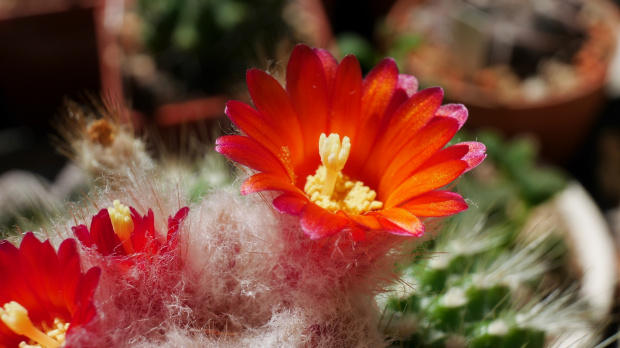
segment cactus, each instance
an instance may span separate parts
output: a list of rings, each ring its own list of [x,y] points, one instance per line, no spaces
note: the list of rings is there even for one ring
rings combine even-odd
[[[399,285],[391,292],[377,300],[384,310],[383,323],[386,334],[394,338],[393,346],[410,347],[524,347],[533,348],[544,347],[553,342],[559,343],[573,330],[601,326],[592,318],[587,302],[579,297],[576,287],[570,284],[576,281],[566,263],[567,245],[559,233],[563,228],[560,217],[554,209],[552,197],[566,181],[562,174],[554,170],[537,168],[534,163],[536,153],[527,141],[506,142],[491,134],[480,134],[478,138],[487,144],[490,158],[476,171],[460,180],[458,189],[472,200],[469,211],[447,220],[440,235],[413,252],[417,255],[408,265],[402,265],[406,285]],[[578,346],[586,345],[596,337],[584,335],[578,339]],[[543,181],[552,182],[553,186],[539,186]]]

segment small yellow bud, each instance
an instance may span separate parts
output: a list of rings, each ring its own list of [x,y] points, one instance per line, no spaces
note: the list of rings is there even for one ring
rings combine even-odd
[[[122,243],[123,247],[127,253],[133,252],[133,250],[130,239],[131,234],[134,229],[134,225],[133,221],[131,217],[131,212],[129,208],[125,205],[121,204],[119,200],[115,200],[113,203],[114,206],[108,208],[108,212],[113,226],[114,231],[118,236]]]

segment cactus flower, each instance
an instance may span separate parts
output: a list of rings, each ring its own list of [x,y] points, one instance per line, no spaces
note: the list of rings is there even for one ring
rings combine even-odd
[[[0,242],[0,347],[21,347],[20,343],[52,348],[61,346],[73,330],[89,323],[97,315],[92,298],[99,280],[100,271],[98,267],[91,268],[85,273],[81,273],[79,256],[74,239],[67,239],[60,245],[57,254],[49,241],[41,242],[31,233],[26,233],[19,248],[5,241]]]
[[[326,51],[299,44],[293,51],[287,67],[285,88],[267,73],[256,69],[248,70],[246,82],[255,108],[238,101],[229,101],[225,112],[242,133],[218,138],[216,150],[230,159],[256,171],[241,186],[242,195],[268,190],[281,192],[272,203],[279,211],[299,216],[302,229],[312,239],[327,237],[346,230],[355,241],[363,240],[369,231],[385,231],[396,234],[414,236],[424,235],[424,218],[446,216],[465,210],[468,206],[459,194],[443,189],[460,175],[478,165],[486,157],[483,143],[467,142],[445,147],[467,119],[465,106],[454,104],[441,105],[444,93],[439,87],[417,91],[417,79],[400,73],[393,59],[385,58],[363,79],[358,59],[348,55],[339,63]]]
[[[169,217],[167,234],[163,236],[156,231],[153,211],[149,209],[147,215],[142,216],[132,207],[127,207],[116,200],[110,208],[101,210],[92,219],[90,230],[83,224],[72,228],[77,239],[86,247],[95,248],[102,256],[116,256],[123,257],[140,255],[145,256],[153,256],[173,250],[176,245],[179,225],[188,214],[189,208],[185,207],[179,210],[174,217]]]

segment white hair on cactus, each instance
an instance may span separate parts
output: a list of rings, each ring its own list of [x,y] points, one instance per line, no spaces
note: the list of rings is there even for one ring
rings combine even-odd
[[[384,337],[377,329],[378,311],[372,300],[374,290],[369,288],[367,277],[373,272],[387,271],[396,256],[387,256],[391,261],[383,261],[380,256],[386,255],[390,244],[389,239],[384,250],[361,247],[333,250],[305,237],[296,218],[273,211],[269,204],[260,199],[237,197],[224,191],[218,191],[190,212],[182,236],[182,256],[185,266],[186,280],[195,291],[196,311],[201,312],[202,321],[211,325],[211,329],[221,334],[210,339],[231,346],[297,346],[308,344],[314,347],[359,346],[377,347],[385,345]]]

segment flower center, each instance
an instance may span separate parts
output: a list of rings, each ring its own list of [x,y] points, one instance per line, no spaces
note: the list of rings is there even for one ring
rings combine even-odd
[[[328,210],[334,212],[339,210],[343,210],[350,213],[359,214],[382,208],[383,203],[375,200],[376,196],[376,192],[363,184],[361,181],[353,181],[346,175],[341,172],[345,165],[349,155],[351,146],[349,138],[345,135],[341,144],[339,135],[332,133],[327,137],[324,133],[320,135],[319,144],[319,151],[322,163],[318,168],[314,176],[312,175],[308,176],[304,189],[311,201]]]
[[[65,340],[65,336],[70,324],[65,322],[58,318],[54,320],[53,328],[49,328],[43,321],[42,325],[43,331],[34,326],[28,315],[28,311],[17,302],[12,301],[5,304],[3,308],[0,308],[0,320],[11,330],[17,334],[25,336],[32,340],[28,344],[24,342],[20,343],[20,348],[41,347],[52,348],[56,348],[61,346]]]
[[[91,141],[98,143],[105,147],[110,146],[114,141],[116,135],[116,131],[114,125],[110,122],[105,119],[100,119],[91,123],[87,130],[87,134]]]
[[[134,229],[134,224],[131,215],[130,209],[126,206],[122,205],[119,200],[115,200],[113,203],[114,206],[108,208],[108,212],[111,220],[114,231],[120,239],[124,249],[128,254],[133,252],[130,236]]]

